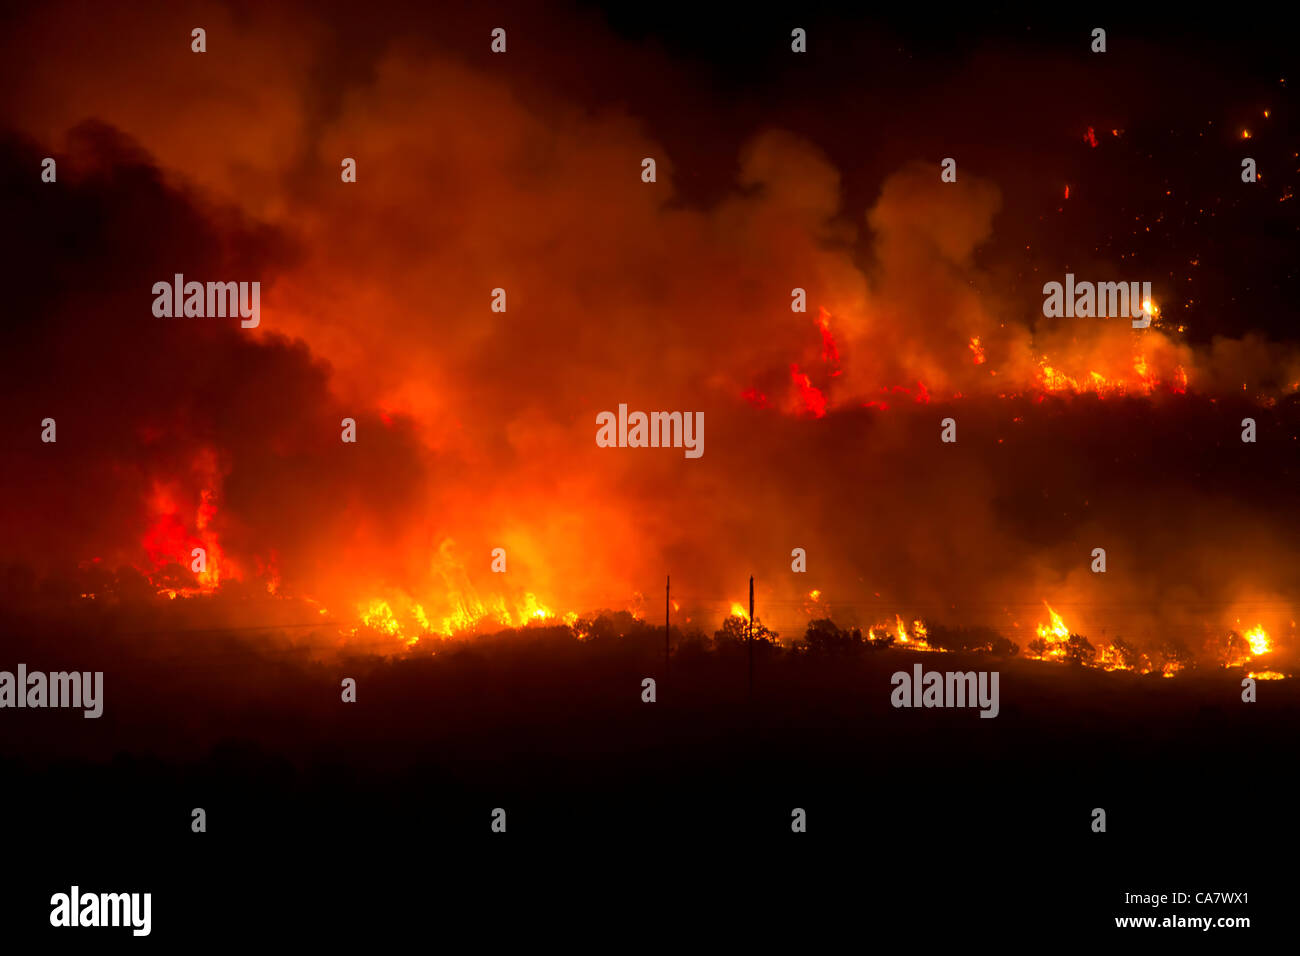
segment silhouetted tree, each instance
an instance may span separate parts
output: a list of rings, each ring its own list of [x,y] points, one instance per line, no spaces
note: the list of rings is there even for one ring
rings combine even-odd
[[[721,628],[714,635],[714,644],[720,646],[738,643],[743,644],[747,639],[747,622],[745,618],[735,615],[730,615],[725,619]],[[779,635],[765,626],[757,615],[753,625],[753,637],[756,642],[776,642]]]
[[[862,649],[862,639],[860,630],[847,631],[840,629],[831,619],[818,619],[810,622],[805,633],[804,642],[809,653],[818,654],[837,654],[854,653]]]
[[[1065,650],[1065,660],[1070,663],[1079,664],[1091,663],[1095,659],[1096,651],[1092,644],[1082,635],[1070,634],[1067,640]]]

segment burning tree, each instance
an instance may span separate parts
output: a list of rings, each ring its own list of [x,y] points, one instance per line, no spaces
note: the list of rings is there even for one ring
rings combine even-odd
[[[715,646],[721,647],[731,644],[744,644],[750,635],[749,623],[743,616],[729,615],[724,621],[722,626],[714,635]],[[752,637],[757,642],[779,644],[779,634],[762,623],[761,618],[756,616],[752,625]]]
[[[1144,655],[1122,638],[1117,637],[1103,655],[1104,663],[1111,665],[1114,669],[1135,670],[1143,670]]]
[[[1076,664],[1091,664],[1096,656],[1096,650],[1087,638],[1078,634],[1070,634],[1064,649],[1064,659],[1068,662]]]

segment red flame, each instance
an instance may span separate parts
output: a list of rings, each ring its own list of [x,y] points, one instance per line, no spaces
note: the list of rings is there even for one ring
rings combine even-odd
[[[812,384],[809,376],[800,372],[797,362],[791,364],[791,380],[799,391],[803,409],[818,418],[824,417],[826,410],[826,399],[822,392]]]
[[[840,359],[838,348],[829,328],[830,313],[823,307],[819,307],[819,315],[817,321],[818,327],[821,333],[823,345],[822,357],[824,361],[836,367],[837,371],[832,374],[838,374]]]

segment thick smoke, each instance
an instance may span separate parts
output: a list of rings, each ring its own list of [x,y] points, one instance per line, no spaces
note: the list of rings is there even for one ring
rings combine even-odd
[[[361,79],[330,78],[331,40],[283,12],[236,15],[208,10],[210,54],[191,55],[180,16],[62,22],[41,18],[27,44],[12,60],[37,82],[8,99],[4,182],[22,238],[10,254],[24,280],[11,306],[3,372],[6,396],[5,559],[44,566],[149,564],[145,540],[169,501],[185,526],[179,540],[219,540],[227,572],[340,608],[395,594],[421,602],[435,620],[471,596],[532,594],[558,611],[649,604],[671,571],[687,613],[709,630],[754,572],[771,621],[798,629],[813,587],[843,621],[912,616],[1030,631],[1048,598],[1082,631],[1154,640],[1250,614],[1286,634],[1296,598],[1295,493],[1295,347],[1257,335],[1192,347],[1169,327],[1143,333],[1137,371],[1134,334],[1123,321],[1042,319],[1040,297],[1010,291],[1007,263],[984,255],[1004,213],[1003,188],[971,171],[944,185],[934,161],[906,163],[881,180],[868,210],[847,208],[840,170],[812,141],[781,129],[754,129],[737,156],[732,188],[716,202],[690,201],[676,185],[690,176],[643,122],[621,110],[592,110],[522,73],[399,41],[376,51]],[[154,320],[149,287],[179,271],[192,278],[263,282],[262,325],[254,332],[227,320]],[[599,449],[594,442],[596,413],[628,408],[705,412],[705,452]],[[1091,371],[1128,386],[1129,397],[1046,397],[1041,386],[1045,363],[1086,384]],[[155,51],[126,65],[97,36],[149,32],[121,49]],[[205,538],[192,523],[207,490],[218,508]],[[58,186],[36,181],[42,156],[59,159]],[[36,443],[43,417],[58,419],[58,445]],[[1244,416],[1259,419],[1259,444],[1239,442]],[[1092,548],[1108,550],[1107,575],[1088,572]],[[342,418],[357,419],[359,443],[339,442]],[[809,573],[790,572],[793,547],[808,549]],[[509,554],[504,578],[488,571],[495,547]],[[944,417],[957,419],[957,444],[938,441]],[[339,181],[342,158],[357,159],[357,184]],[[641,182],[642,158],[657,159],[657,183]],[[793,288],[807,290],[808,312],[790,311]],[[494,288],[506,289],[507,312],[489,309]]]

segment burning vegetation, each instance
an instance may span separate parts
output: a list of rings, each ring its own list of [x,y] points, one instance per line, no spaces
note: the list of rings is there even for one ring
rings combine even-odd
[[[337,616],[314,599],[282,593],[272,567],[267,567],[250,589],[238,574],[204,579],[205,572],[185,573],[176,561],[158,565],[159,551],[149,550],[150,563],[113,576],[97,561],[82,564],[80,599],[110,606],[141,599],[131,580],[143,582],[156,599],[229,611],[228,601],[268,600],[318,616],[310,626],[341,650],[353,645],[393,658],[437,653],[444,644],[534,630],[565,633],[578,643],[598,637],[663,634],[667,625],[672,648],[726,647],[753,641],[787,654],[850,655],[868,651],[986,654],[990,656],[1170,678],[1192,670],[1229,669],[1260,680],[1288,679],[1291,674],[1276,667],[1276,643],[1262,623],[1244,628],[1239,619],[1233,628],[1205,637],[1200,654],[1190,651],[1186,641],[1171,638],[1141,646],[1122,637],[1096,641],[1071,628],[1059,613],[1044,601],[1045,619],[1036,624],[1033,636],[1023,648],[997,628],[986,626],[947,626],[896,613],[864,625],[839,626],[825,594],[815,589],[807,594],[800,609],[808,621],[799,637],[783,638],[756,615],[752,622],[743,603],[731,601],[720,626],[710,638],[676,600],[670,601],[665,624],[657,625],[646,619],[644,596],[635,593],[621,611],[606,610],[583,614],[557,611],[526,591],[513,604],[500,596],[481,598],[473,591],[455,593],[450,613],[432,617],[421,603],[398,591],[358,603],[352,614]],[[171,530],[169,547],[178,548],[206,539]],[[154,528],[142,543],[155,544],[163,537]],[[172,520],[161,520],[157,527],[174,528]]]
[[[16,236],[10,264],[29,280],[16,294],[13,346],[2,355],[7,461],[0,478],[1,559],[94,603],[156,598],[219,624],[245,604],[329,633],[332,644],[420,654],[443,641],[505,629],[560,627],[585,640],[603,608],[653,628],[658,602],[636,593],[668,567],[714,600],[680,600],[669,626],[759,630],[729,598],[743,568],[769,583],[762,640],[784,648],[854,648],[941,653],[966,650],[1166,678],[1212,664],[1272,677],[1292,668],[1297,569],[1295,474],[1300,423],[1300,347],[1264,289],[1295,299],[1282,279],[1229,287],[1243,262],[1288,262],[1297,204],[1284,201],[1290,173],[1241,187],[1241,200],[1111,176],[1130,193],[1103,204],[1104,164],[1144,161],[1167,122],[1168,96],[1145,118],[1080,120],[1027,170],[1020,143],[943,183],[933,162],[903,161],[864,172],[835,162],[808,136],[765,124],[710,147],[727,178],[688,192],[703,166],[673,172],[652,124],[631,124],[569,98],[595,95],[586,83],[523,106],[514,75],[432,51],[380,47],[366,81],[326,98],[338,111],[301,127],[278,114],[255,118],[287,139],[245,142],[249,118],[191,112],[222,97],[155,89],[67,54],[15,44],[14,64],[80,90],[31,110],[15,100],[1,157]],[[709,419],[710,451],[696,459],[594,447],[593,416],[624,403],[634,408],[700,408]],[[244,276],[264,282],[259,326],[152,316],[150,283],[175,274]],[[1153,276],[1140,308],[1148,322],[1043,315],[1042,281],[1073,263],[1098,279]],[[391,145],[383,178],[301,177],[301,158],[346,153],[357,139]],[[261,22],[280,106],[315,117],[320,92],[282,70],[283,31]],[[1093,543],[1106,544],[1118,569],[1100,583],[1075,574]],[[1058,603],[1027,638],[1004,608],[1035,605],[1046,595]],[[414,114],[440,129],[493,128],[494,137],[425,137],[409,125]],[[660,156],[658,183],[630,176],[625,157]],[[69,289],[67,236],[77,236],[75,268],[95,301]],[[177,26],[158,21],[149,57],[166,57]],[[791,575],[784,557],[795,544],[808,550],[809,576]],[[236,161],[214,160],[211,139],[247,145]],[[263,82],[238,78],[247,102],[269,108]],[[487,310],[485,290],[509,289],[509,313]],[[27,175],[57,155],[58,185]],[[148,75],[194,69],[186,51]],[[510,552],[509,573],[488,571],[496,547]],[[44,418],[58,419],[58,442],[36,439]],[[1244,596],[1260,594],[1267,613],[1235,610]],[[339,443],[341,420],[354,421],[356,443]],[[165,118],[185,111],[195,122],[181,131]],[[1276,121],[1252,131],[1262,147]]]

